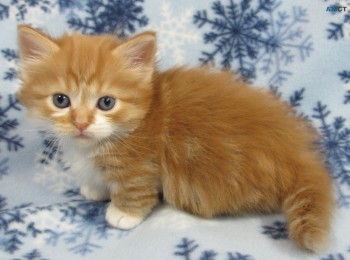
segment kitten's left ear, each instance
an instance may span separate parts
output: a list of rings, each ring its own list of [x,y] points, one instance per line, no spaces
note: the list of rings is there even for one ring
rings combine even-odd
[[[124,61],[127,68],[133,69],[140,73],[145,74],[142,76],[149,76],[153,73],[154,67],[156,47],[156,34],[153,32],[145,32],[134,37],[128,40],[117,47],[113,51],[113,55],[118,58],[122,57]]]
[[[18,25],[18,38],[20,54],[20,58],[21,62],[25,64],[28,62],[37,61],[59,50],[58,45],[48,36],[26,25]]]

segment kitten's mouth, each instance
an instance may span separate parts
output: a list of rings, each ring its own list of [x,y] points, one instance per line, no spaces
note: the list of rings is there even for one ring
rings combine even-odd
[[[92,140],[92,137],[88,136],[87,134],[81,133],[80,134],[73,136],[76,138],[74,139],[89,141],[87,140]]]
[[[84,148],[90,147],[96,143],[96,137],[95,139],[93,135],[83,133],[79,133],[72,136],[72,139],[73,145],[76,145],[80,147],[86,147]]]

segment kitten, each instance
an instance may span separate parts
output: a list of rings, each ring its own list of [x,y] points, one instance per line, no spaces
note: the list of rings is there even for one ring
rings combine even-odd
[[[135,227],[146,217],[159,202],[158,193],[163,193],[164,200],[172,206],[206,218],[223,215],[234,215],[255,212],[264,213],[283,211],[287,219],[289,234],[300,246],[316,252],[325,245],[330,229],[331,215],[334,205],[331,180],[318,152],[315,148],[317,136],[304,121],[298,119],[288,106],[266,91],[251,87],[237,80],[228,72],[214,72],[205,68],[175,68],[162,72],[157,71],[155,67],[156,37],[153,32],[145,32],[123,42],[110,35],[92,36],[76,34],[63,36],[56,39],[23,25],[19,29],[22,86],[18,97],[31,116],[46,122],[47,129],[56,134],[68,158],[72,161],[77,174],[82,176],[81,193],[87,198],[93,200],[111,199],[105,218],[114,228],[129,229]]]

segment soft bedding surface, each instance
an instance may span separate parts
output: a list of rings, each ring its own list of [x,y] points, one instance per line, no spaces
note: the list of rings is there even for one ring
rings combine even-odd
[[[237,0],[151,0],[52,0],[2,0],[0,4],[0,259],[221,259],[241,260],[246,259],[350,259],[350,38],[350,1],[325,1]],[[321,134],[321,144],[334,181],[334,192],[338,202],[334,215],[333,228],[328,249],[319,254],[312,254],[299,249],[288,239],[283,216],[278,214],[265,216],[256,215],[205,220],[198,218],[164,205],[160,206],[138,227],[129,231],[123,231],[109,227],[103,218],[107,202],[92,202],[84,200],[77,191],[68,165],[62,159],[62,154],[55,144],[29,122],[15,95],[19,87],[18,72],[18,53],[16,41],[16,28],[19,23],[30,24],[57,36],[66,31],[76,31],[91,34],[113,32],[121,38],[149,29],[157,31],[159,65],[162,69],[181,64],[197,65],[209,62],[219,68],[225,67],[248,78],[255,85],[270,88],[295,107],[300,115],[309,119]]]

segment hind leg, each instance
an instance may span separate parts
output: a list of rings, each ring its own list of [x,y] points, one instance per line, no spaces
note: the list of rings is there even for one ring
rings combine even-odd
[[[314,252],[319,252],[326,246],[330,230],[332,213],[334,207],[334,203],[331,180],[327,171],[321,166],[315,163],[314,167],[309,167],[300,173],[298,180],[293,187],[287,194],[283,204],[283,209],[287,219],[289,234],[290,237],[295,240],[298,245]]]

